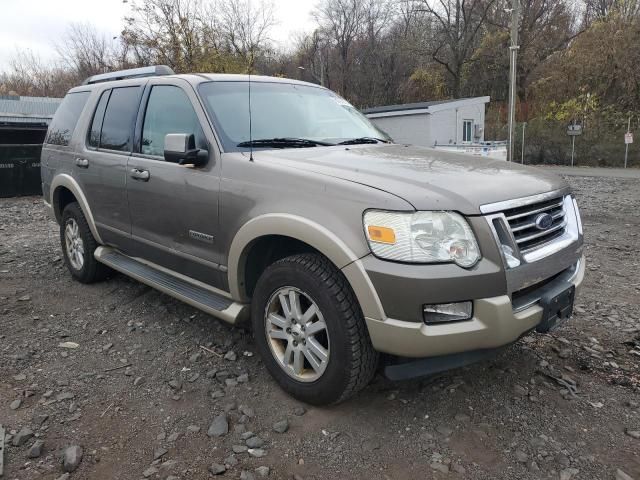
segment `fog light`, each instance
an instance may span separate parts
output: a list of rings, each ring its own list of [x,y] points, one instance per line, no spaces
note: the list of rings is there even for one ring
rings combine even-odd
[[[471,301],[441,304],[425,305],[423,307],[423,319],[426,324],[436,324],[456,321],[467,320],[471,318],[473,313],[473,305]]]

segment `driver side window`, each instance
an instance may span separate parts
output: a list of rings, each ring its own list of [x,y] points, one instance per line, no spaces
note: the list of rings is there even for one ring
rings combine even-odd
[[[147,155],[164,156],[164,142],[166,134],[175,133],[194,134],[197,148],[206,148],[206,142],[200,123],[189,99],[183,90],[179,87],[167,85],[157,85],[152,87],[149,97],[143,123],[141,153]]]

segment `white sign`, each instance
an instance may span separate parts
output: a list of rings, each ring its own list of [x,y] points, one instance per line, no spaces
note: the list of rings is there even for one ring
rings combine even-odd
[[[625,134],[625,144],[632,144],[633,142],[633,133],[629,132],[628,132],[626,133]]]
[[[582,125],[576,124],[571,124],[573,125],[568,125],[567,130],[567,134],[570,136],[578,136],[582,134]]]

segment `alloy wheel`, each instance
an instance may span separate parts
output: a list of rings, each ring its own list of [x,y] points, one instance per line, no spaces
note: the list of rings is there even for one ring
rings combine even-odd
[[[82,270],[84,263],[84,256],[85,252],[84,247],[84,243],[80,235],[78,223],[72,218],[66,223],[65,230],[65,243],[67,256],[73,268],[77,270]]]
[[[329,360],[330,350],[329,336],[325,320],[318,306],[310,296],[299,289],[291,286],[287,286],[278,289],[271,296],[267,304],[264,315],[265,331],[267,342],[273,355],[282,369],[295,380],[303,382],[312,382],[320,378],[326,369]]]

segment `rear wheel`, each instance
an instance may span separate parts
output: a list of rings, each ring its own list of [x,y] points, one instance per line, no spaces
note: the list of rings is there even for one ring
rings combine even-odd
[[[259,351],[268,369],[282,388],[293,396],[308,403],[321,405],[341,402],[366,386],[373,376],[377,365],[378,354],[372,347],[359,305],[348,283],[340,271],[323,256],[315,254],[301,254],[282,259],[269,266],[258,280],[252,301],[252,317],[254,337]]]
[[[91,232],[85,217],[78,203],[74,202],[69,204],[64,208],[60,230],[61,245],[66,265],[74,278],[83,283],[92,283],[105,279],[109,272],[108,267],[96,261],[93,254],[98,245]]]

